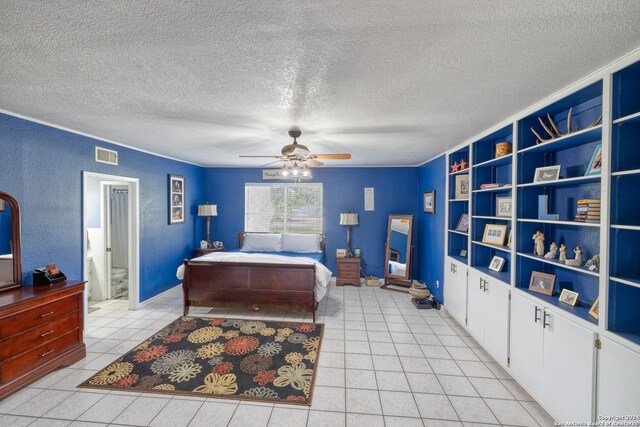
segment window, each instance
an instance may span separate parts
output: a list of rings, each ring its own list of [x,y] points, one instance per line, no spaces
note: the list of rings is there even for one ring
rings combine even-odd
[[[251,232],[290,233],[322,233],[323,225],[323,187],[321,183],[306,184],[255,184],[245,184],[245,231]]]

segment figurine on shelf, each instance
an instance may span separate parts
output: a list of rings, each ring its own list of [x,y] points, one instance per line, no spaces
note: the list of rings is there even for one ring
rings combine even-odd
[[[554,259],[556,257],[558,248],[555,242],[552,242],[550,246],[550,250],[544,255],[544,258],[550,259]]]
[[[451,170],[451,173],[457,172],[459,169],[459,164],[456,162],[454,162],[454,164],[450,166]]]
[[[565,260],[565,264],[567,265],[576,266],[580,266],[582,263],[582,250],[580,246],[576,246],[574,250],[575,258],[573,259],[569,259]]]
[[[592,271],[599,271],[600,258],[599,254],[596,254],[595,256],[590,259],[585,263],[585,267]]]
[[[469,163],[462,159],[459,165],[459,170],[461,171],[469,168]]]
[[[559,255],[559,260],[560,262],[564,262],[567,260],[566,253],[566,246],[565,244],[561,244],[559,250],[560,254]]]
[[[532,240],[534,240],[534,254],[538,255],[539,256],[544,256],[545,253],[544,248],[544,234],[540,231],[539,230],[532,236]]]

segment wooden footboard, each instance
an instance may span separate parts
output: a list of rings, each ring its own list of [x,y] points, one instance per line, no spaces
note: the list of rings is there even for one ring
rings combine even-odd
[[[226,302],[301,305],[312,310],[314,324],[315,322],[315,310],[317,305],[315,295],[315,265],[309,264],[273,264],[184,260],[184,275],[183,282],[184,304],[184,316],[188,315],[189,307],[195,303],[208,303],[213,304]]]

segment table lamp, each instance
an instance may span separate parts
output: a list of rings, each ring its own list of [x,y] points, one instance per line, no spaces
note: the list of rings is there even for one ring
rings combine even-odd
[[[347,252],[346,257],[353,257],[351,250],[350,240],[351,226],[358,225],[358,213],[340,213],[340,225],[345,225],[347,228]]]
[[[213,205],[208,203],[206,204],[198,206],[198,216],[202,216],[206,217],[206,240],[207,244],[210,244],[210,226],[211,216],[217,216],[217,205]]]

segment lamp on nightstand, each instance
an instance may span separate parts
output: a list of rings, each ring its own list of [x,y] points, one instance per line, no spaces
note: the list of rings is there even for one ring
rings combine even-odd
[[[217,216],[217,205],[208,204],[198,205],[198,216],[202,216],[206,217],[206,241],[209,245],[210,241],[210,221],[212,216]]]
[[[358,225],[358,213],[340,213],[340,225],[344,225],[347,226],[347,257],[353,256],[351,251],[350,238],[351,226]]]

